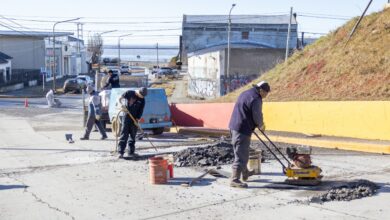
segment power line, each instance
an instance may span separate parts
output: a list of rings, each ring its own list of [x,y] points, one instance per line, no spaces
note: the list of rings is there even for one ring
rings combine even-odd
[[[167,24],[182,23],[182,20],[178,21],[137,21],[139,22],[133,21],[115,21],[117,22],[111,21],[83,21],[80,23],[88,24],[113,24],[118,25],[139,24]],[[50,23],[57,22],[57,20],[48,20],[30,19],[12,18],[8,18],[8,19],[20,21],[28,21],[33,22]],[[206,22],[227,21],[227,18],[222,18],[218,19],[201,19],[193,21],[191,22],[194,23],[199,22],[203,23]],[[260,18],[266,16],[270,16],[268,15],[246,15],[248,16],[237,17],[233,19],[236,20],[241,20],[251,18]],[[278,15],[272,15],[275,16],[283,16],[287,14],[280,14]],[[70,23],[78,23],[80,22],[67,22]]]
[[[303,17],[308,17],[312,18],[325,19],[338,20],[342,20],[347,21],[345,20],[349,20],[351,19],[343,18],[329,17],[325,16],[321,16],[307,15],[299,14],[296,16]]]
[[[341,18],[350,19],[353,17],[341,15],[324,14],[313,13],[307,12],[298,12],[300,11],[296,12],[298,15],[303,14],[301,15],[306,15],[321,16],[331,17],[336,18]]]

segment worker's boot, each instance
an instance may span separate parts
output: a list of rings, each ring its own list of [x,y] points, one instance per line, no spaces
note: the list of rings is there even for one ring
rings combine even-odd
[[[250,170],[246,169],[242,172],[242,177],[243,181],[246,181],[244,182],[248,181],[248,178],[256,173],[255,172],[254,170],[248,171]]]
[[[84,136],[79,139],[81,140],[89,140],[89,137],[88,136]]]
[[[230,186],[232,187],[241,188],[247,188],[248,186],[247,184],[240,181],[241,171],[242,170],[237,169],[233,169]]]

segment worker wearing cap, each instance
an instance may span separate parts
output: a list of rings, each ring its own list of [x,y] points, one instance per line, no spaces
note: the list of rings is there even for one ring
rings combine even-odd
[[[129,148],[129,156],[134,156],[135,149],[136,135],[138,128],[132,118],[126,113],[121,117],[121,130],[119,142],[119,158],[123,158],[123,155],[127,144]],[[126,91],[119,99],[120,104],[124,98],[127,102],[125,107],[133,117],[138,124],[138,121],[142,116],[145,104],[145,99],[144,99],[147,94],[147,88],[143,87],[136,91],[130,90]]]
[[[109,70],[108,72],[109,78],[108,78],[106,83],[104,87],[103,88],[107,89],[111,84],[111,88],[120,88],[119,77],[116,73],[115,75],[112,70]]]
[[[266,97],[270,91],[270,87],[268,83],[264,81],[262,81],[251,88],[241,93],[236,102],[233,111],[229,124],[229,128],[231,132],[233,149],[234,151],[234,161],[232,167],[231,187],[247,188],[247,184],[240,181],[241,175],[246,182],[249,176],[253,175],[253,171],[248,171],[247,166],[249,155],[249,149],[252,131],[254,131],[256,127],[263,131],[265,130],[262,111],[262,99],[266,98]]]
[[[80,140],[88,140],[93,126],[95,123],[101,135],[101,140],[103,140],[107,138],[107,136],[105,130],[102,125],[100,120],[101,114],[101,109],[102,109],[100,96],[99,96],[97,92],[94,91],[93,87],[89,86],[88,86],[86,90],[87,92],[90,96],[88,103],[88,115],[85,133],[84,133],[83,137],[80,138]]]

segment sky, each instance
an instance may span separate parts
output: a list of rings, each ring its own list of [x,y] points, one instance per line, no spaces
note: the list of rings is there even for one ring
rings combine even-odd
[[[320,36],[329,32],[344,24],[350,18],[361,15],[370,0],[267,0],[163,0],[96,0],[92,1],[88,0],[5,0],[0,8],[0,30],[13,29],[19,31],[52,31],[54,21],[58,21],[81,17],[77,22],[83,23],[83,34],[84,40],[96,33],[101,33],[107,31],[115,31],[102,35],[105,44],[117,44],[119,36],[128,35],[120,38],[122,45],[152,45],[158,43],[162,45],[178,45],[182,19],[183,14],[195,15],[212,14],[228,14],[232,4],[236,3],[236,7],[232,10],[232,15],[270,15],[289,14],[290,7],[294,7],[292,12],[297,13],[298,31],[308,33],[312,36]],[[56,31],[67,31],[76,33],[77,27],[76,23],[61,23],[56,26]],[[373,0],[367,14],[382,10],[387,0]]]

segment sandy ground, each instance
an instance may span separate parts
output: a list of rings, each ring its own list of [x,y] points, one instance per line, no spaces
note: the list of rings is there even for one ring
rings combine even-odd
[[[84,133],[81,124],[82,113],[76,109],[55,109],[1,107],[0,112],[0,150],[1,154],[0,167],[0,219],[180,219],[276,219],[388,219],[390,215],[388,207],[390,203],[390,156],[355,152],[321,149],[313,149],[313,162],[323,169],[324,181],[322,185],[317,187],[298,187],[281,184],[285,178],[281,172],[281,166],[273,159],[262,164],[262,175],[251,177],[248,190],[230,188],[228,179],[208,176],[190,189],[179,185],[201,174],[200,169],[175,167],[174,172],[175,178],[165,185],[153,185],[149,183],[149,168],[146,160],[119,160],[110,153],[115,147],[115,138],[109,132],[109,140],[100,141],[98,132],[91,133],[91,140],[84,142],[77,140]],[[372,197],[346,202],[333,202],[318,204],[304,202],[311,196],[322,192],[330,187],[350,180],[363,178],[373,181],[382,186],[378,194]],[[215,140],[192,136],[187,136],[169,133],[152,137],[152,141],[159,147],[158,153],[172,152],[195,145],[211,143]],[[137,143],[138,154],[145,155],[156,153],[145,139]],[[76,141],[73,145],[65,141],[64,133],[72,133]],[[224,171],[230,171],[230,166],[223,166]]]

